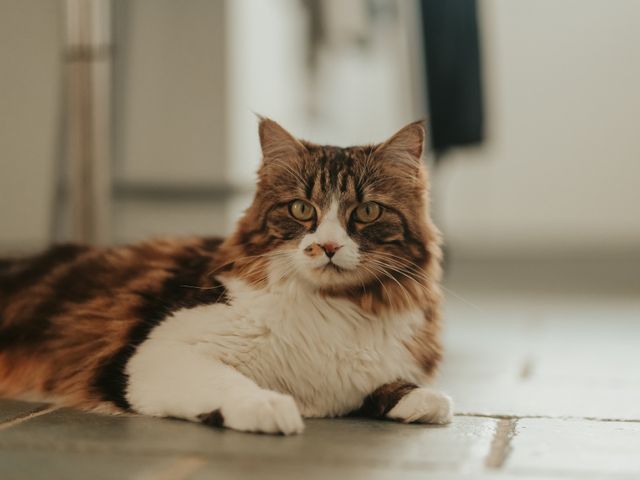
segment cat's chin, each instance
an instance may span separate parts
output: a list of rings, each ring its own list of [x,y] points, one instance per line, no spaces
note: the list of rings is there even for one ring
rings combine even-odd
[[[333,288],[347,288],[351,286],[361,284],[361,279],[356,269],[347,269],[333,263],[328,263],[321,267],[313,268],[306,271],[304,275],[306,281],[313,286],[320,289]]]
[[[335,264],[335,263],[330,262],[321,267],[316,268],[315,270],[319,272],[329,272],[342,273],[348,271],[345,268]]]

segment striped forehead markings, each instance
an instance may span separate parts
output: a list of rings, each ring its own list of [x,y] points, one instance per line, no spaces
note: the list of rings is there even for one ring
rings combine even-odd
[[[306,198],[310,200],[312,196],[313,191],[315,184],[315,176],[314,174],[310,174],[307,178],[307,182],[305,186],[305,194]]]
[[[355,162],[359,152],[352,152],[348,149],[343,149],[336,147],[319,147],[313,151],[312,162],[304,174],[304,193],[308,201],[312,199],[316,191],[321,194],[326,194],[332,191],[340,193],[347,193],[350,188],[354,190],[357,200],[361,203],[363,196],[363,188],[364,178],[360,178],[356,175]],[[364,150],[363,155],[368,154]]]
[[[340,149],[325,148],[317,161],[319,182],[321,191],[325,193],[330,190],[337,190],[343,193],[346,192],[349,184],[349,179],[353,177],[353,158]]]

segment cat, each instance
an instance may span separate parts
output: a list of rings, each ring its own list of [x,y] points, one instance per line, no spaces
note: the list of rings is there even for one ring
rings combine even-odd
[[[408,422],[444,424],[452,420],[452,400],[428,386],[440,361],[439,320],[440,234],[429,218],[427,174],[422,158],[425,132],[420,122],[409,124],[382,144],[343,148],[319,145],[295,138],[275,121],[260,117],[259,129],[262,157],[255,197],[229,238],[160,239],[135,245],[104,248],[71,244],[56,246],[35,257],[0,261],[0,395],[25,399],[43,399],[96,412],[129,413],[178,418],[241,431],[288,434],[301,433],[304,428],[303,417],[330,417],[354,415]]]

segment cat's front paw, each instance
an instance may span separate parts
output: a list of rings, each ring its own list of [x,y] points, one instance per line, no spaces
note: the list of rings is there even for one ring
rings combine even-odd
[[[388,412],[387,417],[394,420],[406,423],[419,423],[446,424],[451,422],[453,414],[453,403],[450,397],[437,391],[427,388],[416,388],[407,394]]]
[[[300,433],[304,430],[304,424],[294,399],[290,396],[267,390],[260,390],[250,395],[232,399],[219,410],[218,419],[220,425],[229,428],[240,431],[290,435]]]

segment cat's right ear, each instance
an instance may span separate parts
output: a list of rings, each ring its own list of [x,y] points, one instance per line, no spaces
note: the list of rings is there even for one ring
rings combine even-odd
[[[422,157],[425,140],[425,131],[422,120],[407,125],[397,132],[389,139],[377,147],[375,151],[376,156],[381,157],[401,165],[418,166],[422,164]]]
[[[276,122],[266,117],[259,117],[259,136],[264,162],[275,159],[283,159],[298,156],[306,150],[303,144]]]

